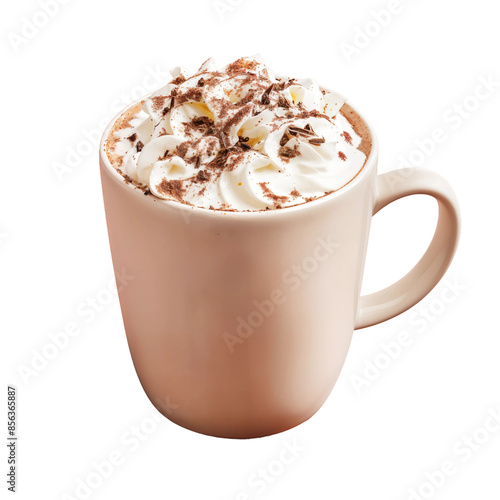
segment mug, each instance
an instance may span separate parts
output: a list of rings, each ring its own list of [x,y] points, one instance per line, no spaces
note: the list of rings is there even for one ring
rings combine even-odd
[[[105,140],[117,117],[112,121],[104,133],[100,149],[100,168],[108,231],[115,275],[124,272],[135,278],[119,290],[119,298],[129,347],[137,374],[150,401],[168,418],[181,426],[208,435],[230,438],[252,438],[274,434],[294,427],[313,416],[329,396],[343,366],[354,330],[383,322],[407,310],[428,294],[444,275],[451,262],[459,240],[460,220],[458,203],[450,185],[434,172],[418,168],[377,175],[378,142],[371,127],[354,108],[344,105],[367,126],[373,144],[363,169],[348,185],[324,197],[294,207],[258,212],[224,212],[197,208],[176,202],[158,199],[127,183],[111,164],[105,152]],[[424,256],[404,278],[380,292],[360,297],[364,265],[372,216],[394,200],[415,194],[434,196],[439,206],[439,219],[434,237]]]

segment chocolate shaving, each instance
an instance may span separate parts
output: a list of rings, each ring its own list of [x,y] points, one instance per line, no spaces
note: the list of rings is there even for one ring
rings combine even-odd
[[[170,83],[174,85],[179,85],[185,82],[186,80],[186,78],[182,75],[180,75],[173,80]]]
[[[249,137],[239,137],[239,141],[237,145],[238,146],[241,148],[249,150],[253,148],[248,144],[247,144],[250,139]]]
[[[315,145],[319,145],[325,143],[325,139],[323,137],[319,138],[320,137],[316,138],[310,138],[308,142],[311,144]]]
[[[352,138],[350,134],[346,131],[342,132],[341,136],[343,136],[346,141],[349,145],[352,145]]]
[[[170,196],[176,200],[181,201],[184,194],[186,190],[183,186],[183,180],[173,180],[169,181],[164,178],[161,183],[157,187],[158,192],[162,194]]]
[[[254,101],[256,100],[256,96],[259,92],[259,90],[257,89],[249,89],[245,97],[241,98],[238,102],[234,103],[234,105],[239,107]]]
[[[241,58],[227,66],[226,71],[228,75],[233,77],[242,74],[248,74],[248,72],[255,71],[258,63],[256,61],[246,60]]]
[[[261,103],[264,105],[269,105],[270,103],[270,93],[274,90],[275,86],[274,82],[270,87],[267,88],[263,94],[261,99]]]
[[[287,86],[287,83],[285,82],[280,82],[275,84],[275,89],[279,92],[283,91]]]
[[[308,129],[299,127],[292,125],[291,124],[288,128],[288,132],[292,135],[297,136],[295,135],[299,135],[307,137],[312,135],[316,135],[312,129],[312,127],[310,127],[309,131]]]
[[[136,138],[137,140],[137,135],[138,134],[134,133],[132,135],[128,137],[128,140],[132,141],[130,142],[135,142]]]
[[[278,101],[277,103],[278,107],[286,108],[286,109],[290,108],[290,104],[286,98],[284,96],[280,95],[279,96]]]
[[[151,192],[149,188],[147,188],[146,190],[145,188],[144,195],[149,195]]]
[[[197,86],[199,87],[203,87],[205,85],[205,81],[203,77],[199,79]]]
[[[289,147],[284,146],[279,149],[278,154],[281,157],[287,159],[291,159],[300,155],[300,151],[299,151],[297,146],[296,145],[293,149]]]
[[[293,115],[294,118],[298,120],[299,119],[307,119],[313,117],[318,118],[322,118],[327,120],[331,123],[333,123],[330,117],[327,115],[316,110],[309,111],[305,110],[303,110],[297,115]]]
[[[184,159],[186,155],[188,150],[191,146],[192,145],[190,141],[184,141],[184,142],[178,145],[177,148],[177,155],[182,158]]]
[[[181,94],[177,94],[176,97],[178,104],[183,104],[190,101],[199,102],[203,101],[203,92],[202,88],[194,87],[189,89],[185,92]]]
[[[194,118],[190,123],[191,126],[196,129],[200,132],[206,135],[213,135],[213,130],[214,122],[207,116],[199,116]]]
[[[208,171],[204,170],[202,170],[198,172],[194,180],[194,182],[198,183],[205,182],[209,180],[210,180],[212,174]]]
[[[279,144],[281,145],[279,146],[285,146],[291,138],[290,133],[289,135],[288,131],[285,131],[285,132],[282,137]]]
[[[339,151],[338,154],[339,158],[344,161],[348,160],[347,159],[347,156],[341,151]]]
[[[144,144],[140,141],[138,141],[136,145],[137,152],[143,151],[142,150],[144,146]]]
[[[209,165],[211,168],[218,169],[223,169],[226,164],[227,158],[229,153],[229,149],[220,149],[217,154],[214,160],[211,161]]]

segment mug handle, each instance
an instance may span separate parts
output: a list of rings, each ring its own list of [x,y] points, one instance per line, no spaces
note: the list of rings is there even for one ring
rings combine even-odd
[[[439,208],[439,218],[434,236],[424,256],[408,274],[396,283],[378,292],[360,298],[355,329],[360,329],[386,321],[406,311],[420,301],[434,288],[444,275],[452,261],[457,248],[460,234],[460,211],[457,199],[453,190],[447,181],[439,175],[429,170],[418,168],[406,168],[377,176],[376,201],[374,206],[373,215],[392,202],[407,196],[418,194],[430,195],[437,200]]]

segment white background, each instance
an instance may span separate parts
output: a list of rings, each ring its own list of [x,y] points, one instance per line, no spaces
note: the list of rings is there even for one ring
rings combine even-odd
[[[491,1],[403,0],[382,28],[373,14],[397,5],[386,0],[326,1],[223,0],[217,10],[211,0],[185,1],[67,0],[42,28],[26,28],[24,18],[44,23],[37,0],[9,1],[1,18],[2,186],[0,201],[0,292],[4,402],[8,383],[17,385],[19,402],[19,458],[18,499],[84,498],[76,485],[91,478],[90,498],[159,498],[223,500],[325,498],[387,500],[500,498],[500,425],[483,430],[489,414],[500,411],[498,296],[499,135],[500,91],[498,84],[479,102],[472,97],[482,78],[500,82],[498,12]],[[259,52],[276,73],[313,78],[347,96],[377,128],[381,146],[380,172],[398,168],[402,156],[445,176],[456,189],[464,215],[461,246],[446,279],[416,308],[387,323],[356,333],[344,370],[328,402],[309,422],[278,436],[248,441],[223,440],[198,435],[159,418],[141,388],[130,359],[116,297],[91,319],[81,312],[88,297],[104,296],[112,275],[98,171],[97,148],[86,140],[88,134],[96,142],[99,128],[127,103],[167,82],[166,70],[180,64],[194,71],[210,55],[221,64]],[[433,200],[416,198],[395,203],[374,219],[364,289],[371,292],[401,277],[424,251],[433,231],[437,213]],[[71,322],[77,324],[80,334],[28,378],[19,372],[52,342],[49,335],[62,331]],[[435,127],[443,129],[447,138],[423,158],[415,142],[429,140]],[[405,331],[411,340],[388,363],[383,349]],[[122,460],[101,482],[93,465],[121,453]],[[292,463],[281,466],[277,461],[287,443],[300,449]],[[268,469],[272,482],[254,483],[255,474]],[[141,443],[130,440],[134,426],[143,427]],[[445,461],[453,472],[445,477],[435,473]],[[455,118],[464,101],[469,109],[467,118]],[[68,165],[68,147],[82,153]],[[346,56],[344,43],[355,46],[356,53]],[[360,30],[371,33],[361,49]],[[70,170],[56,176],[56,167],[66,164]],[[6,465],[6,447],[0,459]]]

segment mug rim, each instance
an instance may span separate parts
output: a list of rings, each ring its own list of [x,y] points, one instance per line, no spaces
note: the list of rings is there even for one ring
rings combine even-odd
[[[192,215],[199,215],[211,217],[222,217],[228,219],[244,219],[253,220],[257,217],[286,217],[287,212],[291,215],[300,211],[311,209],[330,202],[341,197],[357,186],[377,166],[378,150],[379,146],[377,137],[371,123],[349,102],[345,101],[362,120],[368,129],[371,140],[371,151],[363,167],[348,183],[330,194],[324,195],[314,200],[291,206],[278,209],[247,211],[229,211],[209,209],[186,204],[173,200],[166,200],[153,196],[144,196],[144,191],[134,185],[128,185],[123,177],[111,163],[105,150],[105,146],[108,135],[115,123],[124,112],[148,97],[152,93],[148,93],[122,109],[113,117],[106,127],[102,135],[99,147],[99,156],[100,164],[104,166],[111,177],[126,189],[145,200],[147,198],[150,202],[155,203],[167,210],[173,209],[180,210]],[[321,89],[329,90],[326,86],[319,85]]]

